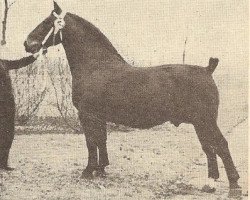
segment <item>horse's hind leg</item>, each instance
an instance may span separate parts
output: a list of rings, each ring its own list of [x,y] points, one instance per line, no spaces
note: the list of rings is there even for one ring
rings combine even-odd
[[[207,157],[208,171],[208,178],[213,180],[213,181],[219,178],[219,173],[218,168],[217,157],[214,149],[212,143],[212,138],[210,134],[208,129],[203,125],[203,126],[199,124],[200,125],[195,126],[195,129],[200,142],[203,150]],[[207,192],[212,192],[215,190],[214,188],[210,186],[211,187],[207,189]],[[205,186],[204,188],[206,188]]]
[[[204,143],[206,147],[205,148],[203,147],[203,149],[207,155],[208,151],[207,148],[213,150],[213,152],[217,154],[222,160],[226,171],[229,182],[230,188],[239,188],[238,183],[239,175],[234,164],[228,147],[228,143],[222,134],[220,130],[217,125],[217,124],[216,120],[204,123],[203,122],[202,128],[203,126],[205,131],[201,132],[199,126],[195,126],[197,133],[198,136],[202,144],[203,143]],[[211,166],[210,173],[210,177],[215,178],[217,177],[218,167],[215,168],[214,154],[210,154],[208,157],[208,163],[211,163],[209,169]],[[203,144],[201,145],[204,146]]]
[[[214,140],[214,144],[217,155],[222,159],[227,175],[229,181],[230,189],[240,188],[239,187],[238,182],[239,176],[231,156],[231,154],[228,147],[228,143],[222,134],[216,122],[211,124],[211,127]]]

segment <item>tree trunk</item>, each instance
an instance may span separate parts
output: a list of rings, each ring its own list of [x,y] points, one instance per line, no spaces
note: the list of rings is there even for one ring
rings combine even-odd
[[[8,2],[7,0],[4,0],[5,5],[4,18],[2,22],[2,37],[1,44],[2,46],[6,44],[6,35],[7,23],[8,9],[9,11]]]

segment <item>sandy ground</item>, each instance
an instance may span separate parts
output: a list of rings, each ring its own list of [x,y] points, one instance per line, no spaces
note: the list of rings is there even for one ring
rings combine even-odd
[[[0,171],[0,200],[47,200],[109,199],[214,199],[227,199],[228,193],[228,183],[221,161],[219,163],[221,175],[219,182],[217,182],[217,191],[213,194],[209,194],[201,192],[201,187],[205,184],[207,173],[206,160],[192,126],[182,125],[177,129],[171,125],[163,125],[150,130],[125,132],[110,132],[108,138],[108,148],[110,161],[110,165],[107,169],[108,176],[104,179],[96,178],[93,180],[84,180],[80,178],[83,166],[86,166],[87,158],[87,151],[83,135],[59,134],[47,135],[20,135],[16,136],[11,153],[11,165],[17,168],[12,172],[7,172]],[[247,133],[247,121],[240,124],[229,133],[226,134],[234,160],[241,176],[240,183],[243,189],[243,199],[247,199],[247,150],[248,146]]]

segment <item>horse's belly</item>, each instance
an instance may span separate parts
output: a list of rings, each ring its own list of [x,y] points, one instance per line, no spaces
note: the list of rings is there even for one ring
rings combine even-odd
[[[146,129],[149,128],[162,124],[167,121],[169,120],[169,114],[163,107],[162,110],[158,110],[146,108],[145,109],[141,108],[135,108],[133,109],[117,109],[110,112],[107,112],[107,121],[112,122],[118,124],[120,124],[134,128]]]

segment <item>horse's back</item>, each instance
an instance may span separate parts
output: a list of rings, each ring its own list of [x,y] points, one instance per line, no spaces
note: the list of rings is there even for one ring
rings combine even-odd
[[[205,68],[196,66],[180,65],[166,65],[164,66],[146,68],[126,68],[125,70],[117,71],[111,77],[105,88],[106,92],[106,109],[107,118],[111,121],[125,124],[126,125],[132,125],[138,128],[149,127],[160,124],[166,121],[192,122],[193,118],[198,118],[211,112],[211,117],[217,117],[218,101],[218,91],[211,75],[206,72]]]
[[[144,68],[134,67],[125,67],[100,70],[95,73],[85,81],[83,103],[84,107],[90,112],[101,113],[100,115],[107,121],[134,127],[139,128],[147,128],[164,123],[166,121],[176,121],[180,123],[184,122],[191,123],[194,118],[199,118],[205,116],[211,113],[211,117],[217,118],[218,100],[218,92],[212,76],[203,67],[186,65],[164,65],[153,67]]]

